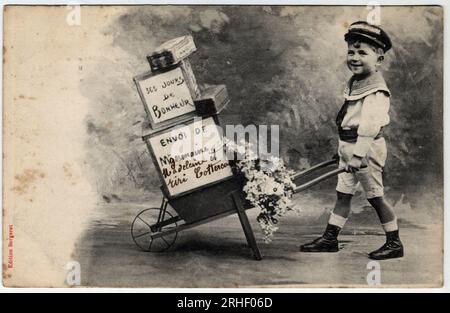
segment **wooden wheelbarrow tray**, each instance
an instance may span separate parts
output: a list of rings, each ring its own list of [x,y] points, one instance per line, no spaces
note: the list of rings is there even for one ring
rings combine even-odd
[[[243,190],[245,179],[240,175],[234,175],[232,178],[213,185],[173,199],[163,198],[160,208],[152,208],[141,211],[135,218],[131,227],[131,233],[133,240],[140,249],[150,252],[160,252],[168,250],[175,242],[179,232],[188,229],[237,213],[249,246],[256,260],[261,260],[262,257],[245,210],[253,208],[246,199]],[[329,178],[341,173],[343,169],[337,168],[329,171],[296,187],[294,191],[296,193],[307,189]],[[314,166],[306,170],[296,173],[291,177],[293,181],[310,174],[318,170],[338,163],[338,159],[333,159]],[[169,204],[177,214],[172,213],[168,208]]]

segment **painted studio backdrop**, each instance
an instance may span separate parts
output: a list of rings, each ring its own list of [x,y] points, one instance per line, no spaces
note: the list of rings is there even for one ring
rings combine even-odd
[[[80,85],[81,93],[91,100],[92,105],[87,119],[89,162],[95,170],[98,195],[126,197],[138,191],[157,187],[159,182],[140,137],[140,123],[146,115],[131,79],[137,73],[149,70],[145,56],[163,42],[190,33],[199,49],[190,59],[199,85],[205,88],[205,83],[226,85],[232,102],[221,115],[225,124],[280,125],[280,153],[290,168],[300,169],[323,160],[336,152],[337,139],[334,118],[343,101],[342,92],[350,73],[345,64],[347,43],[342,39],[350,22],[367,17],[366,7],[174,7],[130,8],[102,31],[112,39],[110,50],[120,51],[120,58],[111,58],[106,55]],[[434,31],[442,28],[440,11],[433,7],[421,8],[394,7],[381,9],[381,23],[393,40],[393,48],[387,55],[382,70],[392,94],[390,114],[392,122],[386,130],[389,152],[385,176],[386,186],[401,189],[413,202],[416,195],[426,192],[432,201],[434,193],[439,199],[443,192],[436,183],[442,181],[442,32]],[[101,72],[103,79],[97,79]]]

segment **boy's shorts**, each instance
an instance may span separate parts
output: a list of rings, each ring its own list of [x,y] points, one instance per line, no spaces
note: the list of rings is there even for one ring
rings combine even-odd
[[[386,143],[383,137],[374,141],[366,156],[362,162],[363,166],[357,173],[342,173],[338,175],[338,181],[336,189],[339,192],[347,194],[355,194],[355,193],[360,183],[361,184],[366,194],[366,198],[369,199],[384,196],[384,191],[382,174],[387,155]],[[338,153],[340,157],[339,167],[345,167],[346,163],[352,158],[353,154],[354,143],[345,142],[340,140],[339,145]]]

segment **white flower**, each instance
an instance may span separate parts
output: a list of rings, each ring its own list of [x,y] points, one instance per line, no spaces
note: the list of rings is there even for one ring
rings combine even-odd
[[[250,148],[250,153],[245,154],[245,159],[238,162],[237,166],[245,176],[247,180],[246,184],[243,189],[246,194],[246,198],[252,205],[260,210],[258,221],[263,232],[265,241],[270,242],[274,233],[278,230],[279,226],[275,226],[279,218],[285,215],[287,211],[291,210],[291,197],[296,186],[291,179],[293,171],[287,170],[282,160],[278,158],[273,157],[268,160],[258,160]]]

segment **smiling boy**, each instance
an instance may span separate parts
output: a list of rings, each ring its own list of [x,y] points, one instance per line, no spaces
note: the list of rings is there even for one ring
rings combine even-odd
[[[379,249],[368,254],[371,259],[381,260],[402,257],[404,253],[398,230],[397,219],[392,207],[385,201],[382,173],[385,164],[387,153],[386,143],[382,135],[383,127],[389,124],[390,92],[379,70],[384,59],[384,55],[392,46],[390,38],[381,28],[364,22],[356,22],[351,24],[344,38],[348,44],[347,65],[353,74],[344,93],[345,102],[338,114],[336,119],[339,135],[339,147],[338,152],[340,159],[339,166],[345,168],[345,172],[339,175],[336,189],[337,193],[337,200],[329,219],[327,227],[322,237],[300,247],[301,252],[335,252],[339,250],[337,238],[349,215],[351,208],[351,200],[360,183],[365,191],[367,199],[376,211],[386,234],[386,243]]]

